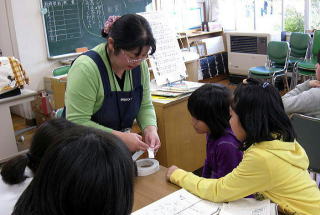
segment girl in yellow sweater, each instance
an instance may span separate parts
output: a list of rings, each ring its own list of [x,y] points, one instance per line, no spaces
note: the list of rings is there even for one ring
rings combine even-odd
[[[314,181],[312,181],[307,170],[309,163],[308,158],[303,148],[294,140],[295,136],[293,128],[289,119],[284,110],[281,98],[277,90],[270,84],[266,82],[262,83],[254,79],[248,79],[235,90],[233,104],[230,110],[231,115],[230,124],[233,131],[239,141],[243,142],[242,147],[244,154],[243,159],[238,166],[230,173],[224,177],[217,179],[208,179],[202,178],[173,166],[168,169],[167,176],[170,181],[182,187],[204,199],[216,202],[224,202],[233,201],[244,197],[254,193],[260,193],[265,197],[278,204],[281,211],[286,214],[305,215],[316,215],[320,214],[320,192]]]

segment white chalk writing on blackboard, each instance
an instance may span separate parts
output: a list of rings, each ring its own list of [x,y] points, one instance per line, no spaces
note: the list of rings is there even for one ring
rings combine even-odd
[[[101,0],[84,0],[83,3],[82,8],[83,24],[85,28],[88,33],[96,36],[100,36],[100,31],[104,23],[105,19],[104,9],[103,4]]]
[[[48,1],[44,3],[44,6],[47,10],[46,18],[47,20],[47,34],[49,42],[57,42],[70,39],[77,38],[81,37],[80,18],[78,7],[78,4],[73,0],[66,0],[64,1]]]

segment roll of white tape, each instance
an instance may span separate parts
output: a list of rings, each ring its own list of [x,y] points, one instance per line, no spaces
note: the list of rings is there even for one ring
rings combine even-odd
[[[146,176],[152,174],[156,172],[160,169],[158,160],[153,159],[141,159],[136,161],[138,176]]]

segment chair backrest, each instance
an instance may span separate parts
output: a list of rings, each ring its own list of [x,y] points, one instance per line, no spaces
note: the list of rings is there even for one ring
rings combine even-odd
[[[290,38],[290,45],[291,51],[290,55],[294,57],[300,58],[304,58],[306,55],[310,39],[311,38],[309,34],[296,32],[292,32]]]
[[[314,33],[313,38],[312,51],[311,55],[311,60],[316,63],[317,61],[317,55],[319,51],[320,53],[320,30],[316,30]]]
[[[268,43],[267,52],[268,58],[273,64],[282,65],[286,65],[290,54],[290,50],[288,42],[280,41],[271,41]]]
[[[55,77],[56,76],[64,75],[68,73],[71,66],[69,65],[65,65],[67,66],[62,66],[57,68],[52,71],[52,75]]]
[[[308,156],[310,162],[309,169],[311,171],[320,173],[320,119],[318,118],[309,117],[304,115],[298,114],[293,114],[291,118],[291,121],[293,125],[293,127],[297,135],[297,140],[299,143],[305,150]]]

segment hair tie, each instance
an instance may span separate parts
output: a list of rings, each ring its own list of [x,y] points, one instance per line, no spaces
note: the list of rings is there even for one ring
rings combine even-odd
[[[248,84],[248,83],[247,79],[243,79],[242,83],[244,84]]]
[[[262,85],[263,88],[265,88],[270,85],[269,84],[268,82],[264,82]]]
[[[109,17],[105,23],[104,24],[103,32],[106,34],[109,34],[109,32],[111,28],[115,21],[116,21],[121,17],[119,16],[109,16]]]

